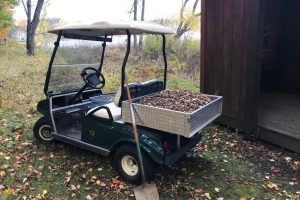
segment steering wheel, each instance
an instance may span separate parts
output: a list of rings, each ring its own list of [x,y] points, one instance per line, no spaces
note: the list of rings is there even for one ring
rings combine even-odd
[[[105,81],[104,77],[99,70],[96,69],[91,67],[86,67],[88,68],[84,68],[80,75],[86,84],[86,85],[81,88],[74,96],[74,97],[69,100],[68,103],[69,104],[73,103],[82,93],[87,87],[88,86],[89,86],[96,89],[102,89],[105,85]]]
[[[96,69],[91,67],[86,67],[88,68],[84,68],[80,75],[85,83],[89,86],[96,89],[102,89],[105,85],[105,79],[104,77],[99,70]]]

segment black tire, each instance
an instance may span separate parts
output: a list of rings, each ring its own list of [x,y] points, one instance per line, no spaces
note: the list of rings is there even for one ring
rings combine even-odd
[[[44,117],[41,117],[41,118],[37,120],[33,128],[33,131],[35,138],[43,142],[51,142],[55,139],[54,138],[51,133],[52,131],[52,126],[50,122]]]
[[[139,185],[142,183],[142,179],[140,171],[140,166],[138,162],[137,150],[136,149],[134,145],[123,145],[118,148],[115,153],[113,158],[113,162],[115,170],[116,170],[122,179],[130,183],[135,185]],[[142,156],[145,174],[146,181],[149,181],[153,179],[153,177],[155,169],[155,164],[151,158],[146,154],[142,151]],[[129,168],[130,171],[132,169],[131,174],[128,173],[128,169],[124,169],[124,167],[123,167],[128,159],[134,159],[135,164],[130,166],[134,166],[135,169]]]

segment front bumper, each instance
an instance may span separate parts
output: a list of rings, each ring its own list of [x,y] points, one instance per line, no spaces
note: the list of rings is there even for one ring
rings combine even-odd
[[[200,140],[201,142],[202,137],[202,133],[200,132],[193,137],[192,137],[190,141],[175,152],[174,152],[170,154],[166,155],[165,160],[165,165],[171,165],[173,164],[183,156],[191,149],[195,147]]]

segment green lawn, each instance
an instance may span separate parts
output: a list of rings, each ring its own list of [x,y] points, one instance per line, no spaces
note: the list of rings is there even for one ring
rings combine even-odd
[[[110,157],[106,158],[59,142],[48,144],[41,144],[33,138],[32,129],[33,124],[41,116],[36,110],[36,105],[38,101],[44,98],[43,92],[43,85],[50,53],[38,49],[36,57],[27,57],[23,46],[12,43],[0,46],[0,193],[1,199],[134,199],[132,186],[122,181],[112,168]],[[158,168],[154,180],[158,187],[161,199],[296,199],[300,199],[299,176],[298,163],[300,159],[298,155],[258,142],[245,142],[239,134],[218,125],[211,125],[204,130],[205,136],[203,140],[188,157],[183,158],[175,166]],[[192,80],[172,69],[168,84],[170,88],[186,88],[197,91],[199,87],[198,82]],[[158,72],[156,67],[150,66],[150,70],[142,73],[140,69],[133,65],[129,70],[130,76],[137,75],[142,80],[153,76]],[[108,90],[113,90],[118,83],[118,69],[106,71]],[[280,172],[272,173],[271,166],[280,168]],[[286,157],[292,158],[287,161]]]

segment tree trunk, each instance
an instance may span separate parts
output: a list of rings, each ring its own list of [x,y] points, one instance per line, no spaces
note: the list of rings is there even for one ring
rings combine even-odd
[[[27,32],[26,44],[27,54],[30,55],[34,55],[35,51],[34,52],[35,46],[35,33],[40,20],[40,16],[41,12],[44,2],[44,0],[38,0],[37,3],[34,13],[33,19],[31,21],[31,11],[32,7],[31,0],[27,0],[26,6],[25,7],[25,3],[22,1],[27,17],[27,28],[26,32]]]
[[[141,17],[141,21],[144,21],[145,7],[145,0],[142,0],[142,4]],[[143,37],[144,36],[140,35],[139,40],[139,49],[141,53],[143,42]]]
[[[137,8],[138,0],[134,0],[133,10],[134,14],[134,21],[138,20],[137,19]],[[136,54],[137,52],[137,37],[138,36],[134,35],[134,50]]]
[[[30,55],[34,55],[34,33],[32,33],[32,31],[31,24],[28,24],[27,27],[27,31],[26,44],[27,54]]]
[[[180,15],[179,24],[177,28],[175,37],[178,38],[181,36],[178,37],[179,33],[182,31],[182,27],[184,23],[184,12],[187,4],[189,0],[185,0],[180,9]]]

